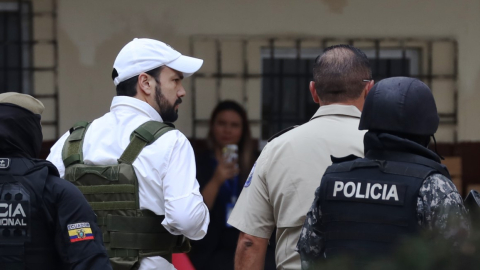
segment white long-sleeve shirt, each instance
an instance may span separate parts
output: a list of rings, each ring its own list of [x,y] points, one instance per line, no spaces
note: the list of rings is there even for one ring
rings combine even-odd
[[[201,239],[205,236],[210,219],[208,210],[199,191],[199,185],[196,179],[196,170],[194,154],[191,145],[185,136],[178,129],[166,133],[150,145],[145,147],[134,162],[133,166],[139,182],[139,201],[141,209],[147,209],[165,217],[162,225],[171,233],[175,235],[184,235],[189,238],[195,240]],[[117,160],[126,148],[130,141],[130,135],[140,125],[148,121],[153,120],[162,122],[162,118],[156,110],[147,103],[135,98],[120,96],[116,96],[112,102],[110,112],[92,122],[85,135],[83,146],[84,164],[103,165],[118,164]],[[62,148],[70,132],[66,132],[53,146],[47,160],[51,161],[58,169],[62,178],[64,176],[65,168],[62,159]],[[161,257],[148,257],[141,261],[140,270],[169,269],[176,269],[168,261]]]

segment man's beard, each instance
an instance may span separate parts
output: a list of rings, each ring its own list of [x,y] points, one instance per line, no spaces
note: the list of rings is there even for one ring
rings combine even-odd
[[[169,102],[161,92],[161,88],[158,84],[155,89],[156,93],[155,102],[156,100],[157,105],[159,108],[160,112],[159,112],[164,122],[175,122],[178,118],[178,110],[175,109],[175,106],[181,103],[183,103],[182,102],[181,98],[178,98],[173,105],[169,103]]]

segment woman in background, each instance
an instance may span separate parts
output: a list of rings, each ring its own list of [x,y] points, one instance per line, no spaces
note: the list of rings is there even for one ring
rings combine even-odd
[[[196,154],[197,177],[202,195],[206,204],[210,211],[210,223],[206,237],[199,241],[192,241],[192,250],[190,254],[190,259],[197,270],[207,269],[211,270],[220,269],[225,270],[234,269],[234,257],[239,231],[226,223],[229,215],[240,193],[257,156],[256,150],[251,138],[250,129],[246,112],[241,105],[233,101],[223,101],[218,104],[213,111],[210,120],[209,131],[207,139],[208,150]],[[224,147],[234,144],[238,146],[238,159],[229,162],[224,155]],[[275,269],[273,250],[269,247],[265,264],[265,269]]]

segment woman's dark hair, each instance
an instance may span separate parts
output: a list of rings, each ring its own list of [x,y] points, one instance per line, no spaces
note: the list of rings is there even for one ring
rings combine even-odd
[[[117,96],[127,96],[132,97],[136,95],[137,93],[137,84],[139,75],[133,77],[119,83],[116,87]],[[163,66],[144,72],[146,73],[154,78],[157,83],[159,83],[159,76],[163,67]],[[118,71],[114,68],[112,72],[112,80],[114,80],[118,75]]]
[[[213,131],[213,126],[218,115],[220,113],[224,111],[234,111],[241,117],[242,121],[242,132],[240,140],[238,144],[238,148],[240,172],[242,176],[241,179],[246,180],[243,174],[247,174],[251,168],[253,160],[254,151],[254,147],[251,136],[250,126],[248,120],[247,114],[244,108],[238,103],[234,101],[229,100],[225,100],[217,104],[212,113],[210,119],[209,126],[209,130],[207,138],[207,142],[209,147],[214,150],[217,143],[214,136]]]

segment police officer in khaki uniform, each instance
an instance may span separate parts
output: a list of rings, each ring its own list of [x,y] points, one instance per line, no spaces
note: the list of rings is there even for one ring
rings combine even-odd
[[[263,269],[265,254],[269,239],[276,226],[276,259],[277,269],[300,269],[300,257],[295,249],[306,214],[314,197],[314,192],[325,170],[331,163],[331,156],[346,156],[351,154],[363,156],[363,137],[366,132],[358,130],[359,120],[366,95],[373,86],[369,61],[364,53],[354,47],[346,45],[336,45],[328,48],[316,59],[313,72],[314,78],[309,87],[313,100],[321,106],[310,121],[269,141],[253,168],[228,222],[241,231],[238,242],[235,260],[235,269]]]

